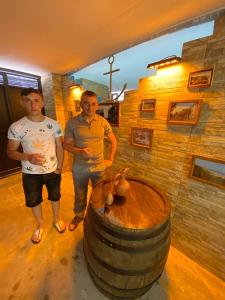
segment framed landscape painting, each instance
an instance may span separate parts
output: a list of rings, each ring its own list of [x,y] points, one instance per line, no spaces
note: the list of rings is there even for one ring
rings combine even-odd
[[[169,124],[178,125],[195,125],[197,124],[199,120],[200,112],[202,102],[201,98],[197,100],[188,100],[170,101],[169,104],[167,119],[167,123]]]
[[[142,99],[141,106],[141,111],[147,111],[152,112],[150,111],[155,111],[155,105],[156,99]]]
[[[216,186],[220,188],[225,189],[225,161],[221,160],[204,157],[203,156],[193,155],[192,158],[192,162],[191,166],[190,177],[196,180],[212,185]]]
[[[137,146],[147,148],[151,149],[150,148],[152,147],[152,143],[153,129],[145,128],[132,127],[131,130],[131,144]]]
[[[208,70],[204,70],[193,72],[192,71],[189,75],[188,86],[188,88],[207,87],[211,86],[211,85],[213,73],[213,69],[206,69]]]
[[[119,126],[119,103],[117,102],[111,102],[107,103],[100,103],[98,108],[96,112],[98,114],[102,116],[113,126]]]

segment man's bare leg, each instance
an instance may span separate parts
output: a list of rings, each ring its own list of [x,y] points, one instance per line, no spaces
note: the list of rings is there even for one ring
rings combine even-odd
[[[63,220],[60,220],[59,216],[60,204],[60,200],[58,201],[51,201],[52,206],[53,218],[53,223],[59,233],[63,233],[65,231],[66,227],[65,222],[64,224]]]
[[[43,228],[43,224],[42,209],[42,205],[40,204],[34,207],[32,207],[32,212],[36,221],[38,226],[36,227],[40,229],[41,228]]]
[[[40,242],[42,238],[43,228],[43,224],[42,209],[42,205],[40,204],[32,208],[32,212],[35,219],[37,223],[37,227],[34,232],[31,238],[32,242],[36,244]]]

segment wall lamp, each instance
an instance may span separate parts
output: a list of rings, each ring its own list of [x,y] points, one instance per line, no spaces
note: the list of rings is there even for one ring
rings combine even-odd
[[[69,88],[72,89],[76,88],[81,87],[81,84],[77,83],[73,83],[69,85]]]
[[[75,79],[73,75],[71,75],[70,78],[68,87],[71,89],[78,88],[76,87],[81,87],[81,80],[79,79]]]
[[[181,58],[176,56],[177,55],[171,55],[173,56],[169,56],[163,59],[153,63],[148,64],[147,68],[150,69],[157,68],[155,69],[160,68],[161,68],[169,66],[180,62],[181,60]]]

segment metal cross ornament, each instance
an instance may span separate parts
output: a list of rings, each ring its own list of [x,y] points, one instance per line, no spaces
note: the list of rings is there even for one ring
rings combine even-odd
[[[109,93],[110,97],[109,101],[112,102],[112,101],[116,102],[122,93],[123,93],[127,86],[127,84],[124,84],[124,86],[120,93],[116,96],[117,97],[113,99],[112,90],[112,73],[120,71],[120,69],[116,69],[114,70],[113,71],[112,66],[114,62],[114,57],[113,55],[108,57],[108,62],[110,65],[110,71],[102,74],[105,75],[110,75],[110,76]]]

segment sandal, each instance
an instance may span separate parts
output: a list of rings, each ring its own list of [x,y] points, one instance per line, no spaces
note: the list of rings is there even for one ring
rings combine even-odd
[[[72,231],[76,229],[79,224],[84,218],[84,217],[75,216],[69,224],[69,230]]]
[[[41,240],[42,238],[43,230],[42,228],[39,228],[35,229],[35,230],[31,238],[31,240],[34,244],[38,244]]]
[[[54,226],[59,233],[63,233],[66,229],[66,226],[63,220],[58,220],[57,223],[54,224]]]

